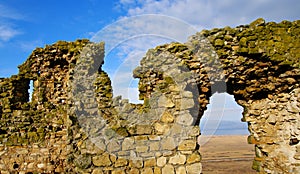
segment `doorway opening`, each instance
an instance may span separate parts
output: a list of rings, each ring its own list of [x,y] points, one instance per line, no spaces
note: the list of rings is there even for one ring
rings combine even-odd
[[[203,173],[257,173],[252,168],[252,163],[254,156],[255,158],[254,146],[247,143],[247,138],[249,134],[247,123],[241,121],[242,117],[243,107],[237,104],[233,95],[229,95],[228,93],[215,93],[210,98],[210,103],[207,107],[207,109],[204,113],[200,122],[201,135],[199,139],[200,149],[202,156]]]

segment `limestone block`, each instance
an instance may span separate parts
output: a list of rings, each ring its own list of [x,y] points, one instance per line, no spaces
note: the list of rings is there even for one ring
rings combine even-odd
[[[143,162],[142,158],[136,158],[138,159],[130,160],[129,163],[129,167],[138,168],[142,168],[143,166]]]
[[[155,123],[154,127],[156,131],[156,132],[158,135],[167,133],[170,129],[170,126],[168,124],[160,123]]]
[[[178,147],[178,150],[182,151],[186,151],[195,150],[196,146],[196,140],[185,140],[181,142]]]
[[[94,156],[92,159],[92,161],[94,165],[99,167],[106,166],[110,166],[112,163],[110,159],[109,154],[105,153],[99,156]]]
[[[194,163],[196,164],[187,165],[186,168],[187,174],[200,174],[202,170],[202,166],[201,163]]]
[[[154,174],[161,174],[161,169],[159,167],[155,167],[154,170]]]
[[[122,150],[129,150],[134,148],[134,139],[129,137],[128,137],[124,138],[124,139],[122,143]]]
[[[156,164],[156,159],[154,158],[150,158],[152,159],[146,159],[148,160],[144,161],[144,167],[154,167]]]
[[[151,168],[145,168],[141,170],[141,174],[153,174],[153,169]]]
[[[150,151],[156,151],[160,150],[160,142],[151,142],[150,145]]]
[[[170,137],[165,137],[161,142],[162,151],[163,150],[172,150],[176,148],[176,144],[174,138]]]
[[[144,135],[151,134],[152,130],[152,129],[151,125],[137,125],[136,128],[136,134],[140,135]]]
[[[186,168],[183,166],[178,166],[180,167],[176,168],[176,174],[186,174]]]
[[[199,153],[195,152],[194,153],[189,156],[188,156],[187,160],[187,164],[189,164],[199,162],[201,161],[201,157]]]
[[[187,111],[183,112],[180,112],[176,119],[176,123],[184,125],[192,125],[192,124],[194,120],[191,114]]]
[[[175,174],[174,167],[172,165],[169,164],[165,165],[162,169],[162,174]]]
[[[93,170],[92,174],[104,174],[102,170],[102,169],[97,168]]]
[[[179,164],[185,164],[186,160],[186,156],[178,153],[179,154],[174,155],[176,156],[170,157],[169,163],[174,165]]]
[[[166,166],[167,158],[165,157],[159,157],[157,160],[157,166],[159,167],[163,167],[165,164]]]
[[[118,158],[115,163],[115,167],[122,167],[127,165],[128,163],[127,159],[123,158]]]
[[[110,141],[107,146],[108,153],[109,152],[116,152],[120,150],[121,149],[120,145],[121,146],[117,141]]]
[[[165,96],[164,95],[162,96],[158,99],[158,106],[160,107],[173,108],[175,105],[172,101]]]
[[[162,114],[161,119],[161,121],[164,123],[172,123],[174,121],[174,117],[172,116],[170,112],[166,111]]]
[[[131,168],[128,172],[128,174],[139,174],[139,170],[136,168]]]
[[[180,109],[183,110],[189,109],[194,107],[195,105],[195,100],[194,102],[193,98],[183,98],[181,101],[180,105]]]
[[[125,171],[121,169],[115,169],[110,173],[113,174],[125,174]]]
[[[136,146],[136,152],[140,152],[139,153],[143,152],[147,152],[149,148],[149,146]]]

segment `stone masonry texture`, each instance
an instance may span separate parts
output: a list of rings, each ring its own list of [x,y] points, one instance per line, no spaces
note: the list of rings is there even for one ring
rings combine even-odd
[[[29,57],[19,68],[19,74],[0,79],[0,173],[20,173],[24,174],[37,173],[147,174],[200,174],[202,170],[200,148],[196,140],[200,135],[199,123],[212,94],[216,92],[227,92],[234,96],[237,103],[244,107],[242,121],[247,122],[249,131],[248,142],[254,145],[256,156],[253,160],[253,168],[259,173],[300,173],[300,48],[300,21],[283,21],[279,23],[267,22],[260,18],[248,25],[244,25],[233,28],[228,27],[202,31],[191,36],[186,43],[168,43],[149,50],[133,73],[134,77],[139,79],[139,98],[144,101],[143,104],[133,104],[119,96],[113,97],[111,83],[107,73],[102,70],[104,59],[104,43],[92,43],[85,39],[72,42],[59,41],[55,44],[35,49]],[[33,94],[29,96],[29,85],[33,82]]]

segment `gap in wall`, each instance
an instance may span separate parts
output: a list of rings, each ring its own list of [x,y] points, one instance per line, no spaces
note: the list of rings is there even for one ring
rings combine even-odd
[[[32,79],[31,81],[30,79],[28,92],[29,96],[29,102],[31,102],[33,97],[34,81]]]
[[[210,103],[200,121],[201,136],[199,138],[200,149],[202,156],[203,173],[252,173],[256,173],[252,168],[252,164],[255,154],[253,145],[248,144],[247,137],[249,134],[247,123],[241,121],[242,117],[243,107],[237,104],[234,98],[234,96],[227,93],[214,93],[210,98]]]

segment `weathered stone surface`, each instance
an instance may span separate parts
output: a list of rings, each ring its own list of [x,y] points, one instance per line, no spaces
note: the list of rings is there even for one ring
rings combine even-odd
[[[222,87],[227,87],[227,93],[234,95],[236,101],[244,107],[243,120],[249,122],[249,142],[255,144],[256,156],[252,167],[263,173],[299,173],[300,169],[299,147],[300,139],[299,121],[300,99],[299,76],[300,70],[299,51],[299,21],[275,23],[266,23],[262,18],[248,25],[221,29],[205,30],[190,37],[188,43],[169,43],[149,50],[134,73],[134,77],[139,78],[140,98],[144,100],[144,104],[131,104],[128,100],[117,97],[113,99],[111,81],[101,67],[104,57],[104,43],[90,44],[88,40],[78,40],[74,42],[61,41],[43,48],[37,48],[19,68],[19,73],[8,78],[0,78],[0,169],[0,173],[15,173],[17,167],[18,173],[94,173],[101,173],[99,169],[105,173],[122,173],[127,172],[139,173],[143,172],[162,173],[184,173],[185,166],[187,173],[197,173],[196,168],[201,168],[199,150],[195,143],[199,134],[194,125],[206,108],[212,93],[226,91]],[[29,102],[29,82],[33,83],[33,95]],[[183,163],[177,154],[186,155],[186,162]],[[133,164],[131,158],[139,158],[138,164]],[[181,142],[180,138],[190,139],[180,143],[176,150],[177,143]],[[158,160],[146,161],[155,156]],[[120,157],[131,160],[124,161]],[[111,155],[106,154],[107,150]]]
[[[149,134],[151,134],[152,130],[151,125],[137,125],[137,129],[136,133],[140,135]]]
[[[165,96],[161,96],[158,100],[158,106],[161,107],[171,108],[175,106],[175,104],[169,99]]]
[[[193,116],[188,112],[186,111],[182,112],[181,111],[179,115],[176,119],[176,123],[186,125],[188,126],[192,125],[192,124],[194,120]]]
[[[155,167],[154,170],[154,174],[161,174],[161,169],[159,167]]]
[[[176,174],[186,174],[186,168],[183,166],[178,166],[180,167],[176,168]]]
[[[92,174],[103,174],[103,173],[102,169],[99,169],[97,168],[93,170]]]
[[[159,167],[163,167],[165,164],[166,166],[167,158],[165,157],[161,157],[157,159],[157,166]]]
[[[145,168],[141,170],[141,174],[153,174],[153,169],[151,168]]]
[[[134,147],[134,139],[132,138],[125,138],[122,143],[122,150],[127,150],[135,148]]]
[[[176,146],[174,138],[170,137],[168,137],[164,138],[161,142],[161,146],[163,150],[172,150],[176,148]]]
[[[156,166],[156,159],[154,158],[150,158],[152,159],[147,159],[144,163],[144,167],[152,167]]]
[[[165,165],[162,169],[162,174],[175,174],[174,167],[172,165],[168,164],[169,165]]]
[[[187,164],[189,164],[199,162],[201,161],[201,157],[199,153],[196,152],[194,153],[189,156],[188,156],[187,160]]]
[[[126,166],[128,164],[128,160],[123,158],[118,158],[115,163],[115,167],[119,167]]]
[[[187,174],[200,174],[202,170],[202,165],[199,163],[194,163],[196,164],[187,165],[186,168]]]
[[[167,111],[166,111],[162,114],[161,119],[161,121],[164,123],[171,123],[174,121],[174,117],[171,115],[172,114]]]
[[[139,174],[139,169],[135,168],[131,168],[128,173],[129,174]]]
[[[129,167],[140,168],[144,167],[143,166],[143,161],[140,157],[140,159],[136,159],[132,160],[129,161]]]
[[[90,167],[91,163],[91,156],[89,155],[79,155],[81,156],[77,156],[79,157],[74,161],[76,166],[81,168],[85,169],[89,167]],[[42,165],[39,166],[41,167],[37,166],[39,168],[44,168],[40,166]]]
[[[112,164],[110,159],[109,154],[106,153],[100,156],[94,156],[92,159],[92,161],[94,165],[99,167],[106,166],[110,166]]]
[[[170,130],[170,126],[168,124],[162,123],[156,123],[154,126],[155,130],[157,133],[157,134],[161,135],[159,134],[164,134],[168,132]]]
[[[112,171],[112,174],[125,174],[125,171],[121,169],[116,169]]]
[[[170,157],[169,163],[174,165],[179,164],[185,164],[186,160],[186,156],[184,155],[178,154],[174,155],[176,156]]]
[[[185,140],[181,142],[178,147],[178,150],[184,151],[195,150],[196,146],[196,141],[194,140]]]

